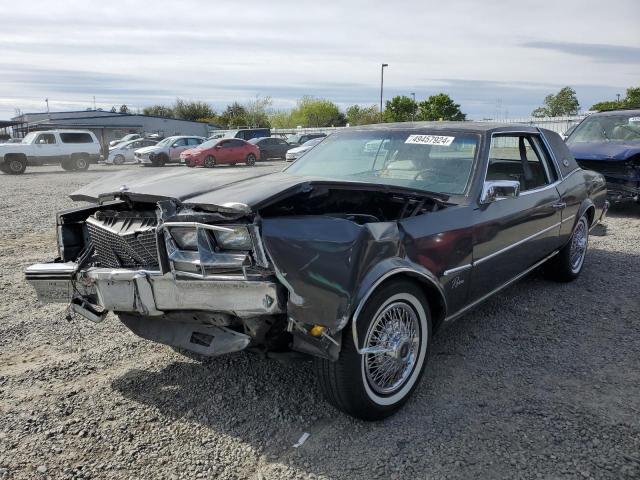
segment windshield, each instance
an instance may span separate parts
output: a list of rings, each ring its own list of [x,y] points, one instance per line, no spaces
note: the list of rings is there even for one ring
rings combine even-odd
[[[213,139],[206,141],[201,144],[194,147],[195,148],[202,149],[206,149],[210,148],[214,146],[221,141],[219,140],[221,139]]]
[[[447,194],[461,194],[465,192],[470,178],[479,140],[478,134],[441,131],[395,130],[346,131],[329,136],[285,170],[289,174],[321,177],[399,186]]]
[[[289,135],[286,139],[287,142],[290,143],[299,143],[300,139],[301,139],[301,135]]]
[[[32,133],[28,133],[22,140],[22,143],[31,143],[35,137],[38,133],[39,132],[30,132]]]
[[[172,143],[176,138],[177,137],[168,137],[161,141],[156,144],[156,146],[166,146]]]
[[[569,145],[579,143],[611,141],[640,141],[640,115],[636,114],[596,115],[587,118],[577,126],[567,139],[566,143]]]

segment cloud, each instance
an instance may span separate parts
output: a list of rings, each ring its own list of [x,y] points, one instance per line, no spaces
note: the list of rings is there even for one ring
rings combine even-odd
[[[554,51],[570,55],[586,57],[597,62],[607,63],[630,64],[640,64],[640,47],[634,47],[617,45],[603,44],[560,42],[538,41],[522,43],[523,47],[541,49]]]
[[[546,8],[526,9],[506,0],[486,2],[459,0],[432,7],[428,2],[347,0],[321,3],[304,0],[273,1],[245,0],[240,11],[235,1],[183,0],[178,7],[170,0],[156,0],[151,8],[141,8],[136,0],[69,0],[53,3],[48,0],[30,0],[30,9],[14,9],[0,1],[0,18],[6,19],[0,32],[0,49],[3,53],[0,68],[0,118],[12,117],[15,106],[27,111],[47,99],[58,108],[92,106],[95,95],[98,108],[126,104],[135,108],[155,103],[171,103],[176,97],[207,101],[219,110],[234,100],[244,102],[257,95],[273,97],[275,108],[290,108],[303,94],[324,97],[346,106],[356,103],[377,104],[379,100],[380,62],[390,63],[385,73],[385,97],[416,92],[418,99],[445,90],[473,117],[494,116],[497,110],[523,116],[541,104],[543,97],[568,84],[576,89],[583,105],[611,97],[640,79],[640,62],[630,60],[639,53],[636,47],[615,47],[636,39],[640,5],[637,0],[616,0],[616,16],[608,15],[612,8],[598,0],[541,1],[553,6],[553,16]],[[622,68],[594,68],[594,61],[623,64]],[[585,37],[591,40],[587,47],[578,42]]]

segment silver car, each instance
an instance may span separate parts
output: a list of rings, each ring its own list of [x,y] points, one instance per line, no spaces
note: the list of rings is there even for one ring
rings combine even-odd
[[[295,160],[314,147],[327,137],[320,137],[322,138],[317,138],[309,140],[302,145],[288,150],[285,157],[286,161],[293,161]]]
[[[135,163],[137,162],[133,153],[138,149],[155,145],[159,142],[155,140],[145,139],[137,139],[117,144],[109,149],[109,153],[104,162],[106,164],[121,165],[127,163]]]
[[[206,139],[198,136],[172,136],[166,138],[155,145],[136,150],[134,155],[137,162],[149,166],[163,166],[167,163],[180,163],[180,154],[185,150],[193,148],[203,143]]]

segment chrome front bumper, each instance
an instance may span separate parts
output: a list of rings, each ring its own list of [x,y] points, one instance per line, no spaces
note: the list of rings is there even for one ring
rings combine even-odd
[[[73,297],[92,297],[96,305],[110,311],[137,313],[146,316],[159,316],[169,311],[195,310],[228,313],[241,318],[282,313],[284,309],[284,287],[275,282],[266,280],[253,280],[177,279],[171,273],[163,274],[157,271],[102,268],[91,268],[77,272],[77,263],[68,263],[56,263],[34,264],[26,269],[25,278],[35,289],[39,300],[45,303],[69,303]]]

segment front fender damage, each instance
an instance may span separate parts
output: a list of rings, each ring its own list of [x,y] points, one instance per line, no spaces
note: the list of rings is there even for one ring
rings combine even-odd
[[[279,280],[288,290],[287,312],[290,323],[294,325],[294,349],[318,355],[318,349],[323,349],[322,340],[306,334],[295,335],[296,331],[307,331],[317,324],[326,328],[331,338],[324,340],[330,357],[337,357],[338,349],[331,345],[331,339],[337,343],[341,341],[339,333],[348,323],[355,308],[363,280],[371,278],[367,274],[384,260],[392,258],[406,258],[402,240],[403,235],[396,221],[359,224],[348,219],[329,216],[293,216],[262,219],[262,235],[266,251],[270,257]]]

